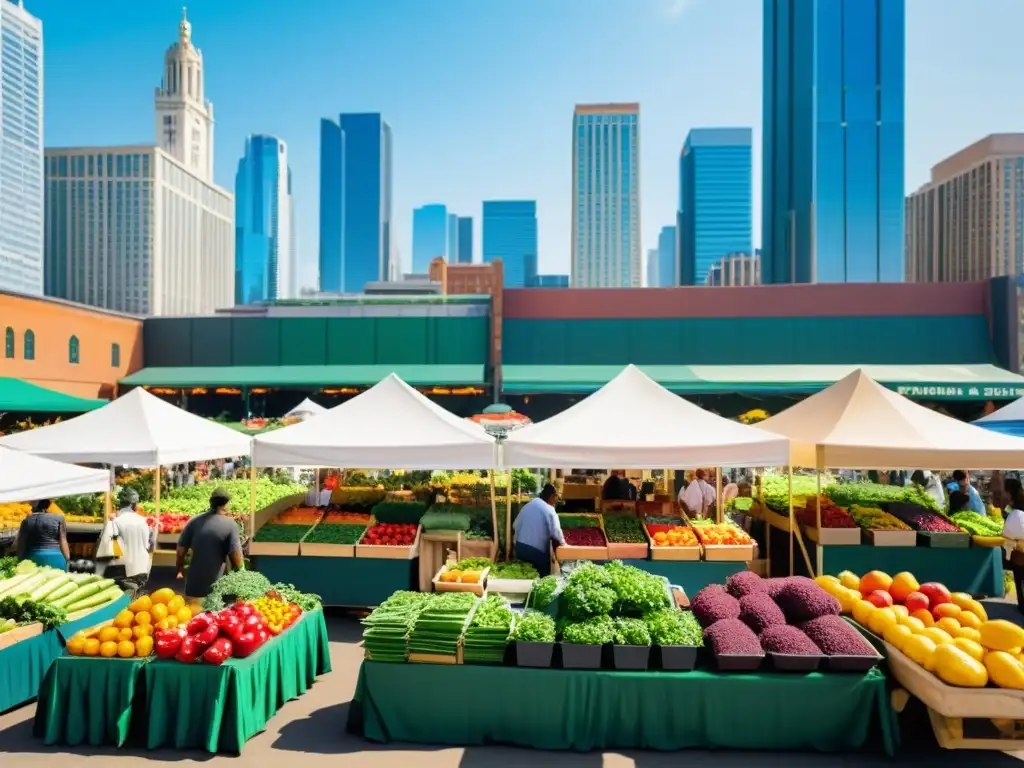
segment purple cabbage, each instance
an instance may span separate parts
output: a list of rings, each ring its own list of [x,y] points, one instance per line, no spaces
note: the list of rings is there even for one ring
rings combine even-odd
[[[847,622],[838,616],[832,615],[824,615],[801,624],[800,629],[828,656],[876,656],[876,652],[863,636]]]
[[[765,580],[755,573],[748,570],[744,570],[729,576],[726,582],[726,588],[729,594],[739,599],[746,595],[754,593],[765,593],[767,589],[765,584]]]
[[[740,615],[740,605],[738,600],[725,592],[721,585],[712,585],[699,591],[691,602],[691,610],[703,628],[707,627],[722,619],[737,619]]]
[[[738,619],[734,618],[727,618],[716,622],[704,630],[703,636],[706,645],[717,655],[763,656],[764,652],[756,635],[748,626]]]
[[[792,580],[781,589],[775,599],[790,623],[797,623],[828,615],[839,615],[841,611],[841,606],[837,599],[830,595],[812,581],[806,579],[800,581]]]
[[[821,650],[806,634],[797,627],[783,624],[769,627],[759,634],[760,643],[765,651],[779,654],[813,656],[821,656]]]
[[[741,597],[739,601],[741,611],[739,618],[757,634],[762,633],[766,628],[778,625],[785,625],[786,619],[782,611],[767,593],[761,592],[755,592]]]

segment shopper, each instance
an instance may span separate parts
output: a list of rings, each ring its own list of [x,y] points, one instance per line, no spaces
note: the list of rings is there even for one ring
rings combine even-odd
[[[557,492],[554,486],[548,482],[542,489],[539,495],[523,506],[513,524],[516,559],[530,563],[536,568],[542,577],[550,573],[550,556],[549,551],[552,541],[562,546],[566,543],[554,506],[557,496]]]
[[[67,538],[65,518],[61,515],[49,512],[51,499],[42,499],[34,502],[31,514],[22,520],[17,538],[17,555],[20,560],[30,560],[39,566],[48,566],[67,571],[70,554]]]
[[[152,553],[157,535],[156,526],[150,526],[145,518],[135,510],[140,497],[133,488],[125,488],[120,494],[118,514],[107,522],[101,535],[98,552],[115,551],[112,541],[116,540],[120,554],[116,555],[103,566],[101,575],[114,580],[124,590],[131,593],[134,598],[148,581],[152,563]]]
[[[176,579],[184,579],[184,564],[187,553],[191,550],[192,558],[188,568],[188,576],[185,582],[185,595],[190,600],[200,600],[208,594],[212,586],[224,573],[228,559],[234,571],[242,569],[243,561],[238,527],[234,520],[228,516],[228,507],[231,497],[225,489],[218,487],[212,493],[210,499],[210,509],[189,521],[181,533],[176,553]]]
[[[1019,608],[1024,613],[1024,493],[1021,489],[1020,483],[1012,484],[1007,480],[1006,484],[1011,495],[1009,508],[1002,532],[1004,539],[1004,549],[1006,556],[1004,567],[1012,572]]]
[[[631,494],[631,484],[625,477],[625,470],[613,469],[603,485],[601,497],[603,501],[629,501],[635,498],[635,489],[633,489],[633,494]]]
[[[955,470],[952,477],[952,482],[948,484],[947,489],[951,492],[957,490],[967,493],[970,499],[969,510],[981,515],[986,515],[985,507],[979,493],[970,482],[969,474],[964,470]]]
[[[706,517],[713,508],[716,500],[716,492],[714,487],[706,481],[706,472],[702,469],[697,469],[694,478],[678,495],[678,500],[689,516],[702,518]]]
[[[911,476],[911,482],[925,491],[935,502],[939,510],[944,509],[946,505],[946,499],[945,492],[939,479],[934,473],[929,470],[915,470]]]

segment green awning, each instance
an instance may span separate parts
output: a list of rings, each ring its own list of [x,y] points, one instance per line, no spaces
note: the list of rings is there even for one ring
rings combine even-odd
[[[167,367],[147,367],[120,380],[121,385],[176,388],[185,387],[294,387],[298,388],[327,387],[365,387],[374,385],[393,372],[411,386],[480,386],[485,383],[483,365],[400,365],[329,365],[253,366]]]
[[[80,413],[93,410],[107,404],[107,400],[80,398],[42,387],[20,379],[5,377],[0,377],[0,411],[63,413]]]
[[[966,365],[801,365],[683,366],[639,365],[642,370],[665,387],[680,394],[746,394],[769,395],[812,393],[826,388],[859,367],[882,384],[912,398],[942,400],[979,400],[1014,399],[1024,395],[1024,377],[990,364]],[[549,366],[507,365],[502,368],[503,392],[510,394],[563,393],[584,394],[595,391],[616,376],[624,366],[610,365]]]

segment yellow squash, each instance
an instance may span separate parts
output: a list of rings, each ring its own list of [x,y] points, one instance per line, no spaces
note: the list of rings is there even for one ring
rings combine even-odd
[[[979,629],[981,636],[981,644],[990,650],[1007,651],[1024,646],[1024,629],[1008,621],[1000,619],[983,622]]]
[[[995,685],[1005,689],[1024,690],[1024,665],[1016,658],[1008,653],[1000,651],[992,651],[985,655],[984,662],[990,678]]]
[[[961,687],[977,688],[984,687],[988,681],[988,673],[985,665],[951,643],[938,645],[934,653],[935,673],[940,679],[950,685]]]

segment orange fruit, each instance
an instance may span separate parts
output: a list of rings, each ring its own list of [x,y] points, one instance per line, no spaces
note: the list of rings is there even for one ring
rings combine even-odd
[[[119,635],[116,641],[130,641],[134,637],[133,628],[124,628],[119,631]]]
[[[77,634],[69,639],[66,646],[68,651],[71,656],[80,656],[84,654],[84,648],[87,641],[83,635]]]
[[[121,628],[126,628],[131,627],[134,622],[135,617],[132,611],[125,609],[117,614],[112,623],[114,627]]]
[[[888,591],[896,602],[903,602],[909,594],[918,590],[920,585],[914,575],[908,572],[900,572],[893,577]]]
[[[101,644],[99,640],[95,638],[90,638],[85,641],[83,649],[83,655],[93,657],[99,654]]]
[[[183,597],[176,595],[167,602],[168,615],[171,615],[175,613],[185,606],[185,602]]]
[[[153,625],[140,625],[133,628],[132,633],[132,639],[137,641],[141,638],[151,636],[153,632]]]
[[[107,641],[100,644],[99,649],[99,655],[105,658],[111,658],[117,655],[118,651],[118,644],[113,641]]]
[[[893,583],[893,579],[887,574],[881,571],[870,571],[861,578],[859,586],[862,595],[866,596],[876,590],[888,592]]]
[[[184,607],[176,612],[177,621],[179,625],[183,624],[187,624],[192,618],[192,612],[188,607]]]
[[[135,645],[130,641],[125,640],[118,643],[116,649],[117,655],[123,658],[132,658],[135,654]]]
[[[936,645],[951,644],[953,640],[952,636],[948,632],[936,626],[934,627],[928,627],[920,634],[932,640]]]
[[[130,604],[129,609],[132,613],[137,613],[150,610],[152,606],[152,599],[147,595],[143,595]]]
[[[171,628],[170,626],[169,619],[165,618],[155,623],[156,629],[163,631]]]
[[[152,622],[152,618],[151,614],[147,611],[141,611],[136,613],[134,618],[135,624],[140,625],[150,625]]]
[[[137,658],[143,658],[147,657],[152,653],[154,642],[153,638],[149,636],[146,636],[139,639],[135,644],[135,654]]]
[[[980,629],[982,621],[977,615],[969,611],[962,611],[960,615],[957,619],[961,625],[963,627],[975,629]]]
[[[149,597],[154,605],[160,604],[167,605],[171,601],[177,597],[172,589],[168,588],[162,588],[153,592]]]
[[[98,634],[97,637],[101,643],[111,641],[115,641],[118,639],[120,632],[120,628],[113,626],[106,626],[101,629]]]
[[[943,617],[938,620],[935,625],[937,628],[941,629],[954,638],[958,637],[961,629],[961,625],[956,619],[949,617]]]
[[[933,610],[933,614],[937,620],[943,618],[949,617],[947,618],[959,619],[963,611],[960,607],[952,603],[944,603],[936,606]]]
[[[904,618],[909,616],[909,612],[908,608],[904,605],[893,605],[892,607],[898,617]]]
[[[925,625],[919,618],[912,616],[906,616],[899,619],[900,624],[908,627],[913,634],[917,634],[925,629]]]
[[[153,622],[158,622],[164,619],[168,616],[168,610],[166,604],[157,603],[152,606],[150,613]]]
[[[922,622],[926,628],[934,626],[935,622],[931,613],[925,609],[920,609],[911,613],[910,616],[916,618]]]
[[[167,624],[169,629],[174,629],[178,627],[179,621],[177,615],[170,615],[164,620]]]

